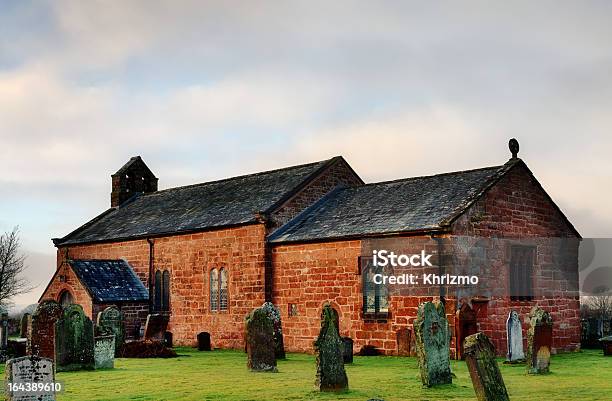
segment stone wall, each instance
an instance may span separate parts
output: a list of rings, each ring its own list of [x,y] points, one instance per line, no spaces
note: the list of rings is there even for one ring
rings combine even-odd
[[[60,263],[58,271],[53,280],[49,285],[41,297],[41,300],[52,300],[59,302],[60,298],[64,291],[69,291],[72,295],[74,303],[82,305],[85,314],[92,319],[92,309],[93,305],[91,297],[70,266],[62,260]]]

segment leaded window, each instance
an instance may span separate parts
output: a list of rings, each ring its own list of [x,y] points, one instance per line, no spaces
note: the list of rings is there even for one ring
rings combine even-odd
[[[373,266],[371,258],[359,258],[359,264],[360,264],[363,282],[363,312],[365,318],[384,318],[388,316],[389,308],[389,299],[387,286],[383,284],[376,284],[373,279],[375,274],[383,273],[382,268]]]
[[[530,246],[511,246],[510,271],[510,292],[511,300],[518,301],[528,301],[533,299],[533,293],[532,289],[533,279],[533,269],[535,248]]]
[[[210,272],[210,307],[212,311],[219,311],[219,300],[218,296],[219,288],[219,283],[218,270],[213,268]]]

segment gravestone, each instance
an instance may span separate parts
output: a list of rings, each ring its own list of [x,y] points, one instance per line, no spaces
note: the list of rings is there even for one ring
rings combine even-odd
[[[273,321],[269,316],[267,310],[262,307],[253,310],[245,319],[246,329],[247,362],[247,366],[251,371],[262,372],[277,372],[275,352],[274,333],[274,326]]]
[[[327,303],[323,308],[321,319],[322,319],[320,333],[314,344],[317,368],[316,379],[315,385],[321,391],[344,391],[348,390],[348,379],[344,367],[342,340],[338,332],[338,313]]]
[[[497,364],[495,348],[486,335],[482,333],[478,333],[466,337],[464,344],[464,354],[474,389],[478,400],[481,401],[509,401],[508,394],[499,368]]]
[[[463,343],[466,338],[471,335],[477,333],[478,329],[476,315],[475,311],[471,308],[469,304],[464,302],[461,307],[457,312],[457,337],[456,351],[457,349],[456,358],[459,359],[463,359]]]
[[[114,368],[115,344],[116,337],[111,334],[104,336],[99,336],[94,338],[94,355],[95,369],[110,369]]]
[[[95,369],[94,352],[94,342],[93,325],[90,319],[85,315],[81,306],[77,304],[71,304],[64,309],[62,316],[55,324],[55,343],[56,365],[57,371],[90,370]]]
[[[117,354],[124,342],[125,336],[124,315],[116,306],[110,306],[98,313],[96,324],[97,324],[97,334],[101,336],[110,335],[114,335],[115,339],[115,353]]]
[[[55,324],[62,314],[62,308],[58,303],[52,300],[47,300],[40,303],[37,307],[31,318],[31,325],[27,347],[27,353],[30,355],[47,358],[55,361]]]
[[[606,356],[612,356],[612,336],[609,336],[599,339],[603,349],[603,355]]]
[[[166,314],[149,314],[146,321],[144,331],[144,340],[154,340],[163,341],[164,337],[169,321],[169,316]]]
[[[198,349],[200,351],[211,351],[211,344],[210,333],[206,332],[201,332],[197,335]]]
[[[448,384],[452,383],[452,378],[450,369],[449,340],[449,330],[444,305],[440,303],[427,302],[419,305],[417,316],[414,322],[415,343],[421,379],[424,386],[430,387],[442,384]]]
[[[3,311],[0,315],[0,350],[6,350],[8,345],[8,313],[4,312]]]
[[[20,323],[20,337],[23,338],[28,338],[28,328],[30,324],[31,314],[29,313],[24,313],[21,318]]]
[[[518,313],[514,310],[509,313],[506,324],[507,332],[507,363],[513,363],[524,362],[525,358],[523,348],[522,325]]]
[[[164,334],[164,342],[165,346],[169,348],[173,348],[173,333],[169,331],[166,331]]]
[[[276,359],[285,359],[286,357],[284,347],[281,318],[280,311],[273,303],[269,302],[265,302],[262,306],[272,320],[274,325],[274,333],[275,355]]]
[[[343,360],[344,364],[353,363],[353,340],[349,337],[342,337],[343,355]]]
[[[5,395],[7,401],[55,401],[55,373],[52,360],[33,356],[25,356],[7,361],[5,371],[5,384],[6,382]],[[39,383],[43,384],[41,391],[33,392],[29,392],[19,391],[21,386],[27,387],[28,383]],[[48,382],[47,391],[43,390]]]
[[[399,356],[410,356],[411,346],[411,332],[408,328],[404,328],[397,331],[396,333],[397,351]]]
[[[528,331],[527,366],[528,373],[533,374],[541,374],[549,372],[550,358],[552,346],[552,332],[553,324],[551,315],[546,311],[536,306],[530,311],[530,327]]]

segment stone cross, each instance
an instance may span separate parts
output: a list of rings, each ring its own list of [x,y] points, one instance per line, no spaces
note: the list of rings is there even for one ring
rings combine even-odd
[[[512,310],[509,314],[506,322],[507,334],[507,363],[512,363],[523,362],[525,359],[523,348],[523,343],[522,326],[519,315],[516,311]]]
[[[450,354],[449,349],[450,345],[449,330],[444,305],[440,303],[427,302],[419,305],[417,316],[414,322],[415,343],[421,379],[424,386],[430,387],[442,384],[448,384],[452,383],[452,378],[450,368]]]
[[[90,319],[85,315],[81,306],[77,304],[73,304],[66,307],[63,311],[62,317],[55,323],[55,341],[56,367],[57,371],[89,370],[93,370],[95,366],[94,355],[94,344],[93,325]]]
[[[270,302],[265,302],[262,306],[266,311],[273,322],[274,328],[274,333],[275,355],[276,359],[285,359],[286,355],[285,354],[283,338],[281,317],[279,309]]]
[[[27,346],[27,353],[30,355],[47,358],[53,361],[55,360],[55,324],[62,314],[62,309],[58,302],[51,300],[41,301],[31,318],[31,326]]]
[[[0,349],[2,350],[6,350],[8,345],[8,313],[4,312],[2,312],[0,316]]]
[[[549,372],[550,358],[552,346],[552,335],[553,323],[551,315],[546,311],[536,306],[530,311],[530,327],[528,331],[527,366],[528,373],[533,374],[541,374]]]
[[[11,401],[55,401],[55,373],[52,360],[33,356],[25,356],[7,361],[5,371],[5,383],[6,387],[5,392],[6,400]],[[43,383],[42,391],[36,392],[29,392],[19,391],[21,385],[25,386],[29,383]],[[45,384],[49,384],[45,392]]]
[[[29,313],[24,313],[21,318],[20,323],[20,337],[23,338],[28,338],[28,328],[31,323],[31,314]]]
[[[275,352],[274,333],[274,322],[269,316],[267,310],[261,307],[252,311],[245,319],[246,330],[247,366],[251,371],[266,372],[277,372]]]
[[[342,340],[338,332],[338,316],[336,311],[327,303],[323,308],[321,316],[321,327],[319,335],[314,344],[317,368],[316,379],[315,386],[321,391],[334,391],[336,392],[348,390],[348,379],[344,368],[343,351],[343,345]]]
[[[464,343],[464,355],[476,395],[479,401],[509,401],[508,394],[501,373],[497,364],[495,348],[486,335],[482,333],[478,333],[466,337]]]
[[[94,353],[95,369],[110,369],[114,368],[115,344],[116,337],[112,334],[104,336],[99,336],[94,338]]]
[[[125,335],[125,330],[123,314],[116,306],[110,306],[98,313],[97,320],[97,327],[98,335],[114,335],[115,339],[114,343],[116,356],[124,343]]]

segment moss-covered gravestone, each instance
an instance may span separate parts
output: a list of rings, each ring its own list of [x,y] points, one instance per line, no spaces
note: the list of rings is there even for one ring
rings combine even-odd
[[[27,345],[27,354],[35,356],[42,357],[55,361],[55,324],[62,315],[62,308],[60,304],[52,300],[44,300],[37,307],[31,318],[31,325]]]
[[[116,306],[110,306],[98,313],[97,320],[97,335],[102,336],[113,335],[115,338],[114,344],[115,348],[115,354],[116,356],[124,343],[125,333],[123,314]]]
[[[449,342],[449,330],[443,303],[437,303],[427,302],[420,305],[418,309],[417,318],[414,322],[415,344],[421,378],[423,385],[429,387],[442,384],[447,384],[452,383],[452,379],[450,367]]]
[[[546,311],[536,306],[530,311],[530,326],[527,337],[528,342],[527,353],[527,369],[529,374],[543,374],[549,372],[550,358],[552,346],[552,335],[553,323],[551,315]]]
[[[94,351],[95,369],[110,369],[114,368],[115,346],[115,336],[111,334],[104,336],[99,336],[94,338]]]
[[[56,371],[62,371],[85,370],[93,370],[95,366],[94,355],[94,340],[93,325],[90,319],[85,315],[81,306],[76,304],[73,304],[66,307],[63,311],[62,317],[55,323],[55,337]]]
[[[274,338],[274,325],[273,321],[269,316],[267,310],[261,307],[252,311],[246,318],[246,332],[247,366],[251,371],[264,372],[277,372],[276,362]]]
[[[275,348],[275,355],[276,359],[285,359],[286,355],[285,354],[283,338],[281,317],[279,309],[275,307],[273,303],[269,302],[265,302],[262,307],[268,314],[269,318],[271,318],[273,322],[274,333],[273,333]]]
[[[509,401],[508,394],[500,371],[496,359],[496,355],[495,348],[486,335],[482,333],[478,333],[466,337],[463,345],[465,358],[476,395],[479,401]]]
[[[323,308],[321,319],[322,319],[320,332],[318,337],[314,344],[317,368],[316,379],[315,385],[321,391],[344,391],[348,390],[348,379],[344,368],[343,351],[343,343],[338,331],[338,322],[337,314],[333,308],[327,303]]]

